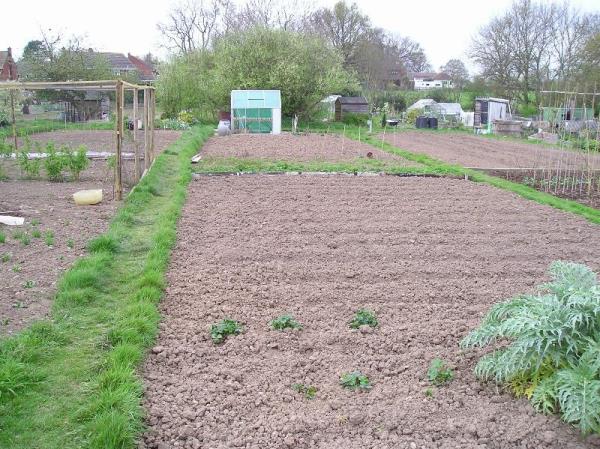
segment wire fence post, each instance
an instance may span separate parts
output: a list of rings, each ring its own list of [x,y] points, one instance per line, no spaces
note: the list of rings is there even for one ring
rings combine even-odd
[[[122,146],[124,129],[123,122],[124,94],[124,86],[122,80],[117,80],[116,85],[116,141],[115,164],[115,174],[114,178],[115,200],[122,200]]]

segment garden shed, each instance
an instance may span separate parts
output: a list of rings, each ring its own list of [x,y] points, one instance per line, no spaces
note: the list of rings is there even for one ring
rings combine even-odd
[[[340,122],[343,118],[346,113],[358,114],[369,114],[369,104],[365,97],[340,97],[336,100],[335,105],[335,120]]]
[[[281,95],[279,90],[233,90],[231,93],[231,132],[266,133],[277,134],[281,134]]]
[[[493,98],[485,98],[479,97],[475,99],[474,114],[474,127],[479,128],[486,128],[491,131],[491,124],[496,120],[505,120],[510,118],[511,114],[509,101],[505,99]]]

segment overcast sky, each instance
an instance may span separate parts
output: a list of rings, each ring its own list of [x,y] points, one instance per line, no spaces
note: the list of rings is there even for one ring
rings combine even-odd
[[[163,19],[173,2],[168,0],[145,2],[114,0],[106,0],[100,5],[92,6],[81,0],[18,0],[2,2],[2,15],[4,19],[0,28],[0,50],[12,45],[18,57],[28,41],[38,37],[40,27],[62,30],[66,35],[84,35],[90,46],[104,51],[129,52],[140,55],[150,52],[164,56],[160,48],[160,37],[155,25]],[[374,25],[411,38],[421,43],[436,70],[450,58],[462,58],[472,67],[468,62],[465,53],[471,38],[490,18],[502,12],[511,4],[512,0],[483,1],[479,0],[435,0],[423,1],[355,0],[362,11],[370,16]],[[584,11],[600,11],[599,0],[573,0],[572,4]],[[337,0],[313,0],[316,5],[333,5]]]

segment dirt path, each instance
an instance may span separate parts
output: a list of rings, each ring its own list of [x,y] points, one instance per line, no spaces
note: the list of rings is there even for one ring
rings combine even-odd
[[[505,141],[460,133],[422,132],[409,131],[388,134],[385,138],[387,142],[400,148],[415,152],[423,153],[446,162],[459,164],[467,167],[491,169],[496,168],[546,168],[570,167],[583,168],[587,166],[588,159],[583,152],[566,151],[535,144],[521,143],[510,140]],[[600,155],[594,155],[590,160],[596,169],[600,169]]]
[[[369,153],[373,159],[389,162],[399,163],[405,166],[418,166],[419,164],[411,162],[400,157],[392,155],[374,147],[336,134],[306,134],[296,135],[289,133],[279,135],[241,134],[211,138],[202,149],[202,154],[208,156],[267,159],[301,161],[321,161],[334,162],[351,161],[357,158],[366,158]]]
[[[161,305],[163,316],[158,343],[146,361],[144,372],[149,429],[141,446],[153,448],[320,448],[325,449],[470,448],[592,448],[592,442],[582,442],[575,431],[557,419],[535,414],[528,403],[479,384],[472,375],[475,357],[459,353],[457,342],[478,322],[491,304],[543,282],[549,262],[559,258],[584,262],[599,270],[600,229],[577,217],[524,200],[512,194],[483,185],[450,179],[378,177],[243,176],[239,177],[205,177],[192,183],[178,232],[178,241],[168,275],[169,288]],[[432,398],[425,397],[427,367],[433,357],[441,357],[454,365],[456,378],[449,386],[434,389]],[[245,323],[245,332],[217,347],[209,340],[208,327],[226,316]],[[346,326],[354,311],[365,306],[377,311],[381,326],[371,334],[352,331]],[[374,388],[366,393],[348,392],[338,385],[339,374],[359,368],[370,377]],[[305,326],[301,332],[270,332],[268,321],[284,313],[291,313]],[[308,401],[289,387],[297,381],[318,387],[316,398]]]

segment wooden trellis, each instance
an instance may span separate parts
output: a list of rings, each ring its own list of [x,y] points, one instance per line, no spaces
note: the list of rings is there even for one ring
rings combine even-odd
[[[132,91],[134,100],[133,115],[133,136],[135,152],[135,184],[142,178],[150,167],[155,157],[154,150],[154,131],[155,97],[154,87],[145,85],[137,85],[119,79],[115,80],[81,81],[49,82],[27,82],[9,81],[0,83],[0,90],[9,90],[11,94],[12,123],[15,152],[18,148],[15,114],[14,91],[41,90],[68,91],[94,91],[115,92],[116,106],[114,187],[116,201],[123,198],[122,176],[122,153],[124,130],[124,99],[126,91]],[[144,172],[140,174],[139,153],[137,142],[138,120],[138,97],[141,90],[144,98],[142,117],[144,136]]]

